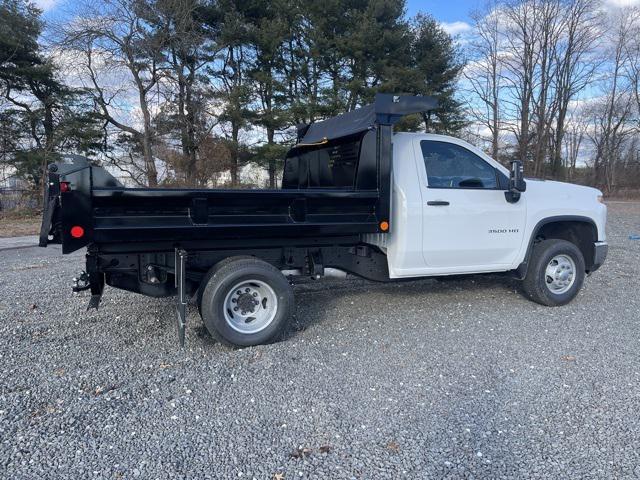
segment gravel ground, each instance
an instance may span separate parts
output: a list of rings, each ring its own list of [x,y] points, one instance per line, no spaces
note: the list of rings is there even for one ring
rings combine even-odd
[[[587,279],[585,289],[570,306],[553,309],[530,303],[517,292],[517,283],[504,277],[474,277],[446,282],[430,280],[384,285],[359,281],[306,283],[296,287],[297,311],[294,325],[284,342],[236,351],[214,343],[192,307],[185,350],[177,347],[172,300],[157,300],[107,288],[100,311],[85,313],[88,295],[72,296],[69,279],[82,265],[82,254],[62,258],[58,248],[0,251],[0,475],[4,478],[429,478],[433,477],[640,478],[640,341],[638,279],[640,272],[640,241],[629,240],[629,234],[640,233],[640,204],[610,204],[609,238],[610,252],[605,267]]]

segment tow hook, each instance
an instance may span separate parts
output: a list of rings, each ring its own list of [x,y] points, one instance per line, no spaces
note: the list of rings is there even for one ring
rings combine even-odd
[[[73,278],[73,283],[72,288],[73,292],[80,292],[89,289],[90,287],[89,275],[83,270],[79,275]]]

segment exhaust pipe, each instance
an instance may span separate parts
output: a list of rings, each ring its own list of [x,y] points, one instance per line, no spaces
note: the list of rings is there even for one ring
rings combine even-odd
[[[344,271],[339,269],[326,267],[328,268],[324,268],[323,275],[326,277],[337,278],[342,279],[346,278],[347,274],[348,273]]]

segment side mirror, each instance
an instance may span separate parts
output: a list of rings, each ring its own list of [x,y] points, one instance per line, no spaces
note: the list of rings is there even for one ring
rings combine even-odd
[[[511,162],[511,167],[508,190],[505,194],[506,200],[510,203],[515,203],[520,199],[521,193],[526,191],[526,183],[523,174],[523,165],[521,161],[517,160]]]

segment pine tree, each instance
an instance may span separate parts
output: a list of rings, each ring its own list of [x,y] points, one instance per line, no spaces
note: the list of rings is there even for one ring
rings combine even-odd
[[[411,22],[410,28],[412,33],[410,75],[405,78],[407,87],[409,93],[434,96],[438,99],[439,107],[432,116],[425,119],[425,130],[440,133],[455,133],[461,129],[465,123],[463,112],[460,103],[455,99],[456,83],[464,64],[460,59],[460,55],[450,35],[446,33],[433,17],[419,13]]]
[[[101,135],[97,118],[85,100],[84,91],[68,87],[58,79],[56,65],[42,53],[38,40],[43,26],[40,20],[40,11],[28,2],[16,0],[3,0],[0,4],[0,86],[4,98],[9,106],[3,113],[3,121],[12,122],[23,127],[18,131],[23,134],[16,143],[16,151],[4,161],[14,166],[17,175],[27,180],[36,187],[42,187],[41,180],[46,171],[46,165],[57,158],[58,153],[64,150],[72,150],[81,152],[94,151],[101,147],[100,139]]]

